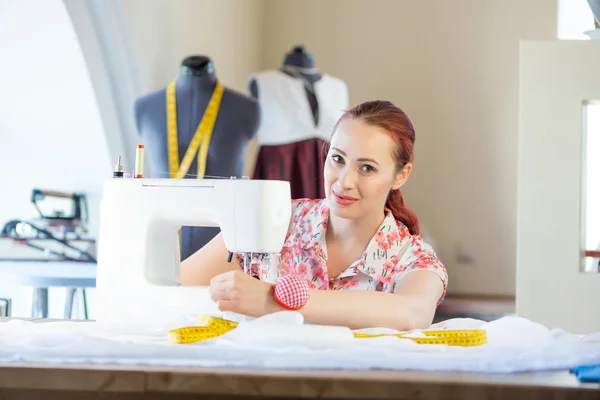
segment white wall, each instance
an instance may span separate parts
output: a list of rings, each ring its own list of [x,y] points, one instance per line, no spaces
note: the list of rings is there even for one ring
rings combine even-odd
[[[164,87],[177,76],[181,60],[190,55],[206,55],[213,58],[217,74],[227,87],[246,93],[246,77],[249,72],[258,70],[262,64],[264,47],[262,40],[263,12],[264,0],[181,0],[175,1],[165,0],[123,0],[131,26],[135,47],[140,59],[141,71],[149,90],[154,90]]]
[[[407,205],[415,210],[436,242],[437,250],[450,272],[449,293],[513,295],[515,290],[516,183],[519,39],[552,39],[556,37],[557,7],[555,0],[516,0],[494,1],[468,0],[379,0],[366,2],[361,0],[289,1],[267,0],[265,41],[267,67],[277,67],[281,62],[285,51],[294,43],[305,43],[315,57],[317,65],[321,70],[343,78],[348,83],[352,104],[371,99],[389,99],[405,110],[414,122],[417,137],[415,171],[405,189]]]
[[[0,163],[2,170],[0,177],[0,224],[15,218],[31,219],[38,215],[30,201],[31,191],[34,187],[64,191],[81,191],[87,193],[91,213],[90,226],[93,235],[97,236],[98,222],[97,211],[101,194],[101,180],[111,175],[112,167],[108,154],[103,128],[85,64],[71,22],[61,0],[3,0],[0,4],[0,48],[1,54],[0,75]],[[13,301],[13,316],[28,316],[30,311],[29,290],[3,282],[0,268],[0,297],[11,297]],[[50,302],[50,316],[62,317],[62,298],[64,290],[52,288]]]
[[[146,0],[124,0],[136,50],[139,56],[141,72],[149,92],[167,86],[177,75],[181,61],[186,57],[192,55],[207,55],[214,61],[217,75],[224,85],[232,89],[247,94],[246,81],[248,75],[261,69],[266,49],[263,38],[264,0],[154,0],[150,3]],[[244,170],[244,175],[250,175],[254,165],[254,155],[256,151],[256,142],[251,142],[247,148],[248,160]]]

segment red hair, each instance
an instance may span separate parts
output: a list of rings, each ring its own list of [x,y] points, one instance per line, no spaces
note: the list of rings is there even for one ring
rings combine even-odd
[[[369,125],[376,126],[386,131],[396,144],[395,148],[392,151],[392,155],[396,163],[396,172],[399,172],[408,163],[413,161],[413,153],[415,138],[415,132],[412,124],[406,113],[389,101],[368,101],[357,105],[344,113],[337,122],[333,130],[334,134],[342,121],[348,118],[355,119],[359,119]],[[415,213],[410,210],[405,206],[401,189],[391,190],[387,198],[385,206],[390,209],[395,219],[403,223],[409,230],[411,234],[419,235],[419,222]],[[326,143],[326,150],[328,150],[328,144]]]

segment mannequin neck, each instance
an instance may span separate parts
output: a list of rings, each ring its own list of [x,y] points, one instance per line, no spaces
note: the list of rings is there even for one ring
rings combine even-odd
[[[200,55],[193,55],[185,58],[181,63],[180,72],[182,75],[203,76],[207,75],[214,74],[215,70],[213,61],[209,57]]]
[[[216,85],[217,79],[215,72],[207,74],[201,76],[197,75],[192,75],[184,73],[180,73],[176,85],[177,90],[181,89],[184,90],[213,90]]]
[[[211,90],[216,86],[217,79],[213,62],[208,57],[202,56],[190,56],[183,60],[180,67],[179,76],[177,80],[177,89],[190,90]]]
[[[315,68],[314,60],[311,54],[306,51],[303,46],[296,46],[293,50],[286,54],[281,70],[293,76],[302,75],[311,82],[318,80],[320,76],[316,67]]]
[[[303,53],[288,53],[285,57],[283,64],[285,66],[289,66],[312,71],[313,72],[317,72],[315,67],[313,58],[309,54]]]

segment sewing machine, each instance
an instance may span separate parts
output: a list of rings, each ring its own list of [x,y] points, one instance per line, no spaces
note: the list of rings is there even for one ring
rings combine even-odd
[[[279,181],[240,179],[149,179],[113,178],[105,182],[100,208],[100,229],[98,243],[96,302],[96,321],[111,323],[167,323],[183,315],[196,315],[200,312],[215,314],[218,310],[210,298],[206,287],[185,287],[180,285],[180,251],[178,233],[181,226],[219,226],[229,252],[279,253],[283,245],[291,215],[291,195],[289,182]],[[234,257],[231,262],[238,263]]]

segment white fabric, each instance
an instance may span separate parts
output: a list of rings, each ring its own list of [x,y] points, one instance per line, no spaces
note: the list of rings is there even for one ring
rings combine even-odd
[[[14,320],[0,324],[0,362],[26,364],[110,364],[185,367],[216,367],[346,369],[360,370],[371,369],[490,372],[503,373],[565,369],[584,364],[600,363],[600,334],[584,335],[570,334],[558,329],[550,330],[534,322],[516,317],[506,317],[489,323],[471,319],[453,319],[435,325],[431,328],[464,329],[482,328],[487,331],[488,343],[474,347],[450,347],[439,345],[420,345],[411,341],[388,337],[369,339],[354,339],[350,330],[342,327],[322,327],[303,324],[302,315],[294,312],[283,312],[256,319],[243,320],[235,330],[211,341],[185,345],[169,344],[167,340],[168,329],[189,325],[194,318],[189,317],[152,330],[136,331],[134,326],[125,327],[103,326],[94,322],[34,322]],[[368,332],[381,332],[387,330],[375,329]]]
[[[290,76],[280,71],[273,70],[265,71],[250,76],[249,80],[255,80],[258,88],[261,117],[261,122],[257,134],[257,140],[260,145],[277,145],[291,143],[314,138],[318,138],[328,141],[334,126],[339,118],[349,107],[348,89],[346,83],[339,78],[323,73],[321,79],[314,83],[315,94],[317,98],[320,118],[317,126],[315,126],[310,104],[301,79]]]

